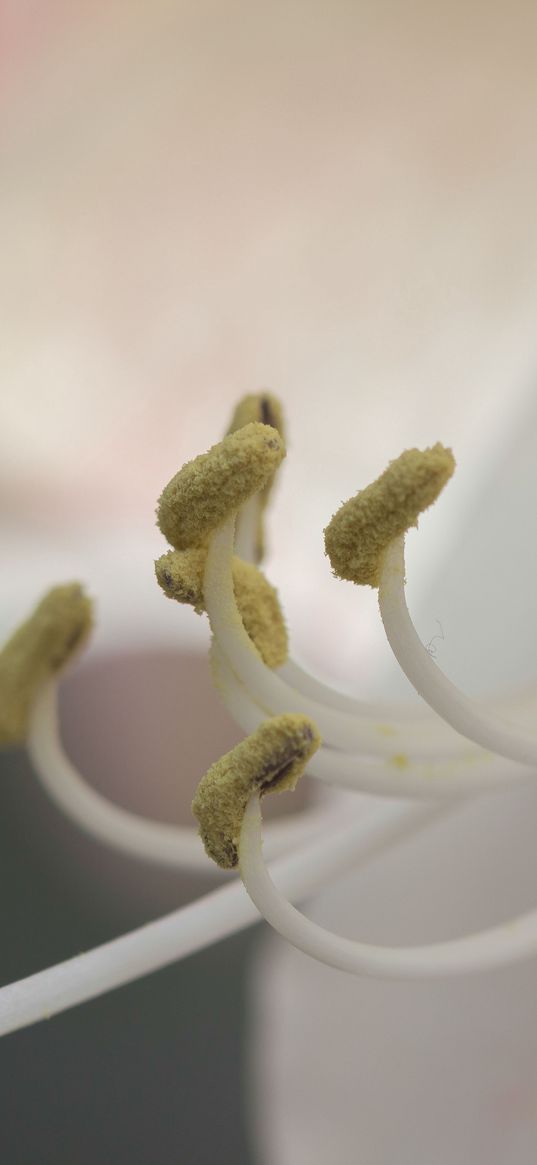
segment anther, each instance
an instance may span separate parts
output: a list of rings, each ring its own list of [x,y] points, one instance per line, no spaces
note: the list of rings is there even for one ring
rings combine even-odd
[[[193,812],[199,823],[201,836],[207,853],[220,867],[228,869],[238,864],[238,845],[243,817],[251,793],[257,789],[262,794],[294,789],[308,762],[320,744],[320,737],[314,722],[307,717],[296,714],[285,714],[263,722],[254,733],[241,742],[212,766],[201,781],[192,805]]]
[[[418,516],[435,501],[454,471],[455,461],[451,451],[438,443],[432,447],[424,450],[412,449],[406,451],[393,461],[378,479],[341,506],[325,530],[325,548],[335,575],[362,585],[378,586],[384,552],[392,541],[417,523]]]
[[[92,624],[92,604],[78,582],[55,587],[46,594],[27,621],[18,628],[0,653],[0,744],[15,744],[25,742],[30,710],[39,686],[49,675],[59,672],[84,644],[90,632]]]
[[[225,437],[222,441],[184,466],[171,480],[165,488],[159,500],[157,514],[158,525],[166,538],[175,549],[182,550],[203,545],[209,535],[254,494],[265,487],[285,455],[284,442],[277,430],[271,426],[256,422],[250,423]]]
[[[276,591],[257,567],[234,556],[232,562],[233,587],[238,608],[246,631],[267,666],[271,668],[279,667],[286,661],[288,654],[288,639],[285,621]],[[169,551],[156,561],[155,568],[157,580],[165,595],[181,603],[190,604],[199,615],[205,610],[203,582],[207,553],[205,547],[183,551]]]

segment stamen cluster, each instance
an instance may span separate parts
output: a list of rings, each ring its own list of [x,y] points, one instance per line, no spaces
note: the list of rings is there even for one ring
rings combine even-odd
[[[211,662],[216,685],[247,738],[213,765],[201,782],[193,804],[205,851],[224,869],[238,868],[251,902],[238,881],[141,930],[0,991],[0,1034],[79,1003],[211,943],[255,920],[254,905],[287,939],[312,956],[347,971],[390,976],[427,976],[475,971],[537,953],[537,910],[482,933],[423,947],[384,948],[351,941],[315,926],[288,901],[312,893],[319,885],[489,788],[532,777],[537,759],[537,740],[483,705],[476,706],[443,675],[416,634],[405,601],[404,536],[449,481],[455,465],[451,451],[438,444],[427,450],[407,450],[379,478],[343,505],[325,528],[325,548],[336,576],[378,589],[380,613],[394,655],[425,703],[414,719],[338,694],[289,659],[286,628],[277,593],[258,568],[265,544],[263,518],[276,473],[285,455],[281,405],[270,393],[246,396],[236,407],[225,438],[181,469],[164,489],[157,507],[158,524],[170,547],[155,564],[157,581],[166,597],[207,613],[212,631]],[[92,619],[91,604],[77,582],[53,589],[0,653],[0,743],[26,742],[38,776],[63,812],[101,842],[152,862],[197,869],[207,862],[197,830],[145,820],[113,804],[90,788],[63,752],[57,721],[57,678],[88,637]],[[386,811],[374,826],[338,817],[330,803],[287,817],[266,832],[279,890],[263,861],[260,799],[265,793],[293,788],[304,771],[320,781],[386,797]]]

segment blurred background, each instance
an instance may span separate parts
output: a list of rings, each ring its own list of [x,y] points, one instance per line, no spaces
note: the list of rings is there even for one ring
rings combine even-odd
[[[1,4],[1,334],[0,516],[3,559],[0,631],[5,636],[49,584],[79,577],[97,601],[98,623],[91,648],[63,692],[64,739],[88,778],[122,804],[166,820],[184,820],[199,773],[240,736],[212,694],[204,654],[209,639],[205,622],[165,601],[154,582],[152,560],[166,549],[153,521],[156,498],[177,467],[221,438],[237,397],[266,385],[285,401],[290,448],[272,506],[267,571],[284,599],[295,655],[347,691],[411,695],[393,666],[379,629],[375,598],[331,579],[321,533],[334,510],[404,448],[440,440],[454,447],[459,469],[445,496],[408,542],[409,598],[425,643],[443,626],[437,661],[465,689],[480,694],[531,680],[536,646],[533,619],[537,272],[536,9],[529,3],[254,2],[14,3]],[[363,983],[317,968],[276,941],[247,935],[106,999],[3,1042],[0,1068],[11,1115],[4,1123],[6,1162],[182,1161],[337,1162],[529,1165],[537,1149],[537,1040],[533,1026],[535,967],[434,987]],[[214,875],[190,880],[141,867],[86,841],[49,806],[22,754],[4,757],[2,981],[9,981],[157,915],[215,884]],[[328,924],[382,942],[426,941],[529,907],[537,866],[532,843],[535,799],[527,789],[473,806],[459,823],[404,848],[356,884],[349,878],[312,907]]]

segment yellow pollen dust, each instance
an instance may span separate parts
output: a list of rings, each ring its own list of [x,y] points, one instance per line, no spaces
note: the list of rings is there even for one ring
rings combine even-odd
[[[209,535],[250,497],[267,484],[285,455],[285,447],[282,437],[272,426],[257,422],[252,422],[230,434],[208,451],[185,465],[171,480],[165,488],[159,500],[157,512],[158,525],[170,544],[178,551],[203,545]]]
[[[199,823],[201,836],[207,853],[219,866],[228,870],[238,864],[238,846],[243,818],[249,798],[257,789],[262,794],[293,789],[321,742],[315,723],[307,717],[296,714],[284,714],[263,722],[254,733],[241,742],[212,766],[200,783],[192,805],[193,812]]]
[[[78,582],[55,587],[46,594],[27,621],[18,628],[0,653],[0,743],[10,745],[22,743],[26,737],[31,706],[40,685],[53,673],[59,672],[86,641],[92,626],[92,604]]]
[[[242,397],[235,407],[228,430],[228,435],[253,422],[257,422],[271,426],[277,430],[283,438],[285,437],[283,412],[281,404],[277,397],[269,392],[262,392],[255,394],[249,394]]]
[[[451,451],[439,443],[425,450],[409,449],[392,462],[378,479],[341,506],[325,530],[325,548],[334,573],[339,577],[359,584],[375,587],[379,585],[383,554],[392,540],[417,524],[418,515],[434,502],[453,473],[456,463]]]
[[[394,754],[390,759],[392,765],[396,768],[403,770],[409,767],[409,757],[403,753],[398,754]]]
[[[377,724],[377,730],[380,735],[386,737],[392,737],[396,735],[396,730],[394,726],[389,724]]]
[[[275,669],[286,661],[288,654],[288,640],[285,622],[276,591],[257,567],[234,556],[232,560],[232,569],[234,593],[245,629],[266,665]],[[204,611],[203,583],[207,552],[204,547],[185,551],[169,551],[156,561],[155,566],[157,580],[166,596],[179,602],[189,604],[200,614]]]

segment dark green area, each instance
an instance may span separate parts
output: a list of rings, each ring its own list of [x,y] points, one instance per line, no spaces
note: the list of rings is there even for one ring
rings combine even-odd
[[[244,1165],[253,1161],[246,1143],[243,1093],[244,987],[253,935],[249,931],[132,985],[0,1041],[1,1159],[7,1165],[91,1165],[108,1161],[118,1165],[213,1165],[216,1160]],[[0,894],[2,925],[0,976],[3,984],[107,940],[189,899],[193,891],[180,878],[110,853],[83,836],[47,803],[23,753],[9,752],[1,759]],[[212,887],[213,883],[197,883],[196,894]]]

